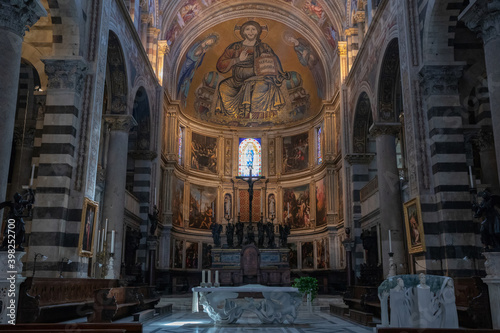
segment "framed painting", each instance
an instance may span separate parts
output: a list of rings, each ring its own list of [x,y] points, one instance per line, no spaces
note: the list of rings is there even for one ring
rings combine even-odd
[[[95,232],[94,231],[96,226],[98,209],[98,203],[85,197],[82,212],[81,224],[79,240],[79,255],[85,257],[92,257],[93,253],[94,240],[95,236]]]
[[[407,241],[409,252],[411,254],[416,253],[425,252],[425,243],[423,225],[420,206],[419,198],[417,197],[404,203],[405,227],[406,231]]]

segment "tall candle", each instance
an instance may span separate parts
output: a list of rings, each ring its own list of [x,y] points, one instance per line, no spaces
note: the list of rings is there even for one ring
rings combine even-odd
[[[98,234],[96,246],[96,250],[99,251],[100,247],[100,246],[101,230],[98,230]]]
[[[391,234],[391,230],[388,231],[389,237],[389,252],[392,253],[392,245]]]
[[[203,270],[202,271],[202,283],[204,284],[206,282],[205,277],[205,272],[207,271]]]
[[[216,270],[215,275],[215,284],[219,284],[219,272],[220,271]]]
[[[35,168],[35,164],[32,164],[31,176],[30,181],[30,187],[34,186],[33,185],[34,175]]]
[[[114,253],[115,241],[115,230],[112,230],[111,240],[111,244],[110,253]]]
[[[474,188],[473,177],[472,170],[472,166],[469,166],[469,173],[471,188]]]
[[[208,270],[207,283],[211,284],[211,270]]]

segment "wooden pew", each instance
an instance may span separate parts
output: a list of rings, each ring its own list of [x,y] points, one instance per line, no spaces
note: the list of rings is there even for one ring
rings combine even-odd
[[[20,286],[19,308],[16,322],[21,323],[44,322],[58,322],[86,316],[91,311],[94,300],[94,290],[118,286],[118,280],[69,278],[65,279],[55,278],[36,278],[28,277]]]
[[[142,324],[138,323],[114,323],[110,324],[94,323],[82,323],[60,324],[39,323],[31,324],[17,324],[15,325],[0,325],[0,332],[31,333],[66,333],[70,332],[93,333],[105,333],[109,332],[114,333],[142,333]]]

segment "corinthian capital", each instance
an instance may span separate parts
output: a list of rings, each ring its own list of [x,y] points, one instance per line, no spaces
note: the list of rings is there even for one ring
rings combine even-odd
[[[129,132],[131,128],[138,125],[136,121],[132,116],[128,115],[105,115],[104,118],[106,123],[109,127],[111,131],[120,131]]]
[[[55,59],[50,58],[42,59],[45,65],[45,71],[48,77],[48,87],[52,89],[60,89],[73,90],[78,93],[82,91],[84,80],[88,67],[87,62],[81,57],[73,57],[75,58]]]
[[[485,44],[487,44],[492,39],[500,37],[500,4],[498,1],[478,0],[473,0],[459,16],[459,20],[463,21],[470,30],[479,32]]]
[[[33,25],[43,16],[47,16],[47,12],[38,0],[0,0],[0,26],[15,33],[20,36],[24,36],[26,30]]]
[[[399,123],[375,123],[370,127],[369,132],[371,136],[376,137],[382,135],[391,135],[396,136],[399,132],[401,128],[401,124]]]

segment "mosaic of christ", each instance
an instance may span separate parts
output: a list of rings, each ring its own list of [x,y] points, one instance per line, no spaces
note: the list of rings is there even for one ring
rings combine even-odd
[[[185,112],[206,121],[231,126],[270,126],[287,122],[300,120],[312,115],[311,110],[319,110],[324,87],[324,75],[322,66],[315,51],[303,37],[280,23],[269,20],[258,19],[230,20],[218,25],[205,34],[187,50],[183,60],[177,83],[177,96]]]

